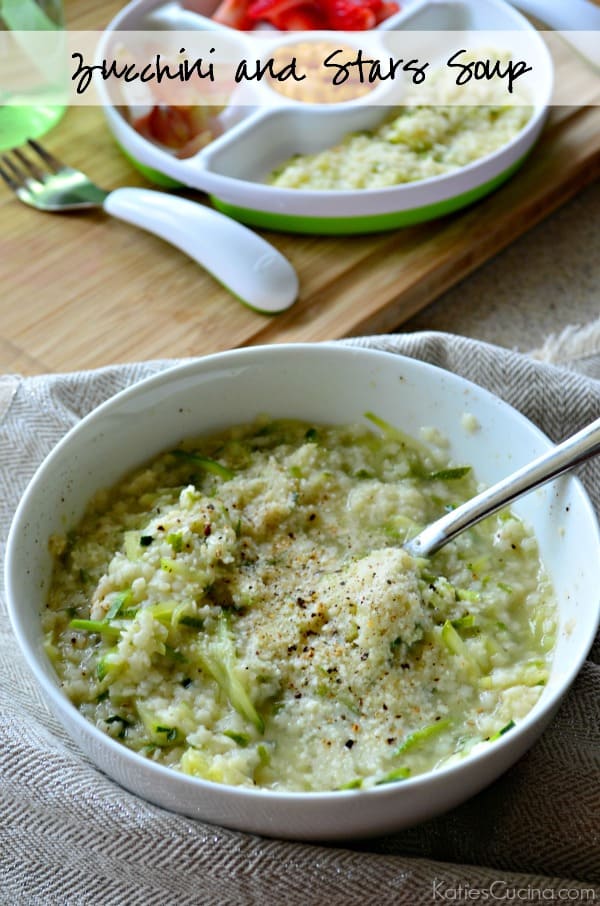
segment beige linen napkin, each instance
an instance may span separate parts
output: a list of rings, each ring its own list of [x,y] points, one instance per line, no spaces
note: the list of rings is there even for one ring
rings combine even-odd
[[[0,611],[0,904],[168,904],[210,906],[267,906],[401,904],[411,906],[448,902],[600,901],[600,749],[598,699],[600,668],[598,642],[551,726],[532,750],[491,787],[444,816],[387,838],[325,846],[268,840],[207,825],[157,808],[124,791],[94,767],[48,711],[15,643],[2,599]],[[526,414],[557,442],[600,414],[600,381],[564,367],[558,368],[472,340],[441,334],[423,333],[353,340],[346,342],[400,352],[445,367],[491,389]],[[69,375],[0,379],[0,544],[4,547],[10,518],[29,478],[48,451],[72,425],[99,403],[131,383],[173,363],[155,362]],[[584,466],[581,475],[598,511],[600,507],[600,460]]]

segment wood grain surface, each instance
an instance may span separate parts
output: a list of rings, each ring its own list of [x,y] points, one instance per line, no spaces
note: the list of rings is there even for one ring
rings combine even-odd
[[[306,237],[264,232],[265,237],[291,260],[300,277],[300,300],[286,313],[273,317],[259,315],[241,305],[197,265],[158,239],[99,213],[52,215],[32,211],[0,187],[0,372],[36,373],[94,367],[124,361],[203,354],[237,346],[290,341],[310,341],[391,330],[536,223],[600,175],[600,106],[554,107],[541,140],[520,172],[497,192],[463,212],[427,224],[373,236],[339,237]],[[59,125],[43,140],[50,150],[107,188],[146,184],[115,147],[99,108],[70,108]],[[66,0],[68,26],[74,29],[103,27],[122,3]],[[583,62],[571,65],[567,76],[580,86],[583,104],[590,75]]]

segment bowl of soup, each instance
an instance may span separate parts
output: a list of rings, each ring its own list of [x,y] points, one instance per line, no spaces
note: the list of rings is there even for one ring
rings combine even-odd
[[[204,820],[255,833],[299,839],[337,839],[390,832],[428,818],[468,798],[511,766],[543,731],[586,656],[598,621],[596,569],[600,544],[594,512],[578,481],[570,476],[548,485],[465,533],[428,560],[409,557],[402,544],[429,522],[550,447],[550,442],[522,415],[479,387],[433,366],[391,354],[334,344],[298,345],[235,350],[169,369],[122,392],[91,413],[64,438],[37,471],[17,511],[8,544],[6,571],[9,610],[17,637],[52,709],[97,765],[122,785],[154,803]]]

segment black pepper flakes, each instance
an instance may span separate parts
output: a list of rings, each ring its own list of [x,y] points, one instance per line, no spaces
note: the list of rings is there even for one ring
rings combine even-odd
[[[350,739],[348,739],[344,744],[345,747],[350,750],[354,745],[354,740]]]

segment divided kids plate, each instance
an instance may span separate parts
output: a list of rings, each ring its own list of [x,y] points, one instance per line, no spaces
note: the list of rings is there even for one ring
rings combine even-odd
[[[267,184],[267,174],[290,157],[331,147],[351,132],[372,129],[392,111],[376,104],[377,92],[388,90],[384,84],[378,85],[368,96],[338,103],[318,104],[288,99],[262,82],[243,87],[256,93],[255,104],[235,107],[224,111],[225,132],[193,156],[181,160],[170,150],[145,138],[134,129],[103,83],[98,85],[108,124],[120,146],[136,166],[162,185],[181,184],[208,193],[215,207],[247,224],[282,231],[319,234],[342,234],[376,232],[429,220],[466,206],[497,188],[519,167],[537,139],[544,124],[553,84],[552,62],[542,38],[522,16],[502,0],[414,0],[372,32],[356,32],[355,47],[370,46],[389,56],[393,33],[404,31],[490,31],[520,33],[536,62],[531,117],[514,138],[497,151],[447,174],[378,189],[330,190],[287,189]],[[213,30],[244,47],[248,35],[216,24],[209,17],[219,0],[204,0],[206,16],[185,9],[185,1],[134,0],[119,13],[104,34],[100,53],[106,56],[119,31],[171,30],[176,32]],[[299,38],[298,34],[273,31],[273,48]],[[344,44],[348,44],[349,33],[344,33]],[[265,103],[265,92],[270,92],[269,103]],[[301,39],[310,40],[309,31]]]

